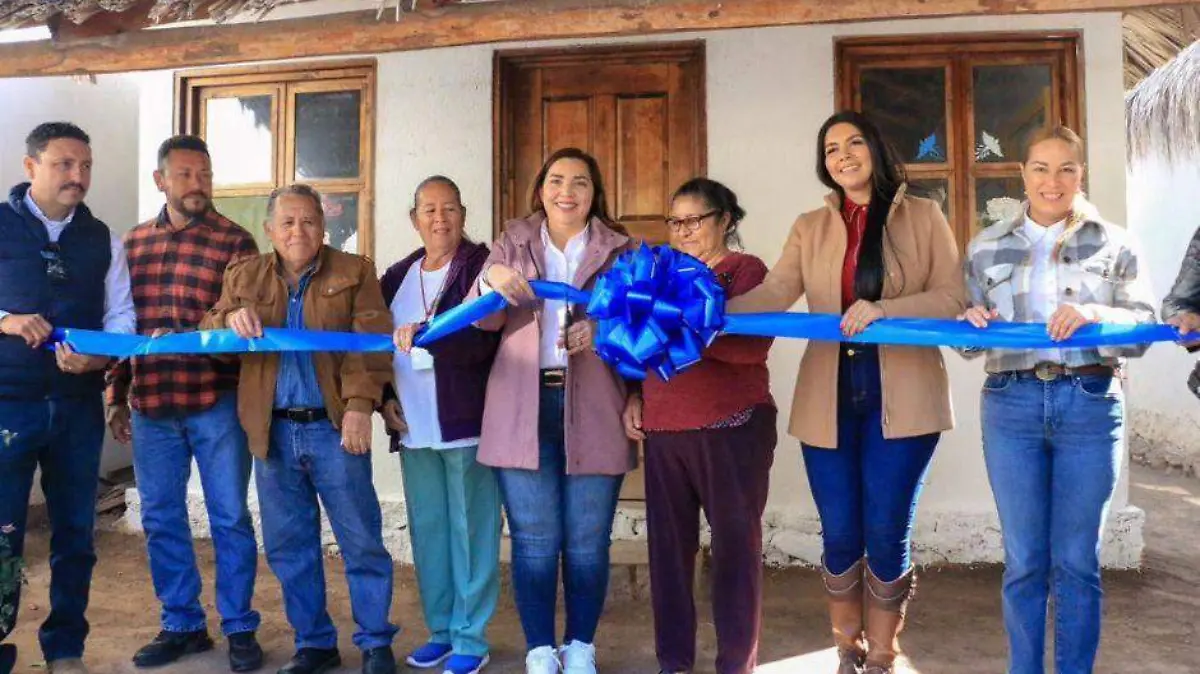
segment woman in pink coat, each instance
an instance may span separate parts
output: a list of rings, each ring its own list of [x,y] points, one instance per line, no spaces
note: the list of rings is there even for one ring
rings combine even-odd
[[[607,591],[611,527],[623,475],[635,467],[635,453],[623,430],[622,417],[626,392],[624,381],[591,350],[593,327],[580,306],[534,298],[527,279],[558,281],[588,290],[630,242],[608,216],[600,172],[594,157],[571,147],[552,154],[536,177],[529,217],[509,222],[484,267],[479,286],[502,294],[511,305],[478,325],[503,334],[488,383],[478,461],[496,468],[513,542],[512,575],[518,611],[527,642],[526,674],[596,674],[593,640]],[[566,628],[562,642],[556,641],[555,614],[560,559],[564,577]]]

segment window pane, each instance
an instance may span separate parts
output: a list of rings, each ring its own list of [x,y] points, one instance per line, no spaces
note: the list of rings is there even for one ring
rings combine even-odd
[[[343,251],[353,253],[358,253],[358,193],[349,194],[323,194],[323,206],[325,214],[326,228],[326,244]]]
[[[975,157],[977,162],[1019,162],[1027,137],[1047,125],[1051,110],[1051,68],[1047,65],[1010,65],[1006,66],[978,66],[973,69],[975,125]]]
[[[1020,215],[1022,202],[1024,198],[1024,187],[1022,179],[1018,176],[999,178],[979,178],[975,179],[976,202],[976,228],[981,229],[996,223],[1010,220]]]
[[[949,221],[950,216],[949,205],[948,183],[946,179],[913,179],[908,182],[908,192],[915,196],[931,199],[938,203]]]
[[[946,85],[945,69],[940,68],[871,68],[862,70],[861,91],[863,111],[872,118],[899,153],[904,163],[939,163],[947,161],[945,89]]]
[[[272,97],[268,94],[241,97],[211,98],[206,101],[206,139],[212,159],[215,185],[221,186],[274,183],[274,144],[272,134]]]
[[[268,197],[263,196],[225,197],[215,197],[213,200],[216,210],[231,220],[240,225],[253,235],[258,245],[260,252],[265,252],[271,249],[271,244],[266,235],[264,227]]]
[[[360,132],[360,91],[350,91],[315,93],[301,93],[296,95],[296,181],[324,178],[356,178],[359,174]]]

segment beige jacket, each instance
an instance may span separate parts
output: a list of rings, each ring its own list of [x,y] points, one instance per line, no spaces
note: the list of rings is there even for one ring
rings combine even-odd
[[[881,305],[887,317],[937,318],[952,319],[965,309],[965,289],[955,238],[939,207],[932,201],[907,195],[902,186],[891,207],[884,242],[886,274]],[[824,208],[800,215],[793,226],[779,260],[759,287],[728,302],[728,312],[741,313],[785,311],[806,294],[810,312],[841,314],[841,268],[847,245],[847,236],[837,194],[829,194]],[[948,379],[940,349],[925,347],[886,346],[880,348],[883,396],[883,431],[886,438],[910,437],[948,430],[954,426]],[[839,344],[831,342],[809,341],[801,362],[795,388],[789,432],[807,445],[826,448],[837,448],[837,393]]]

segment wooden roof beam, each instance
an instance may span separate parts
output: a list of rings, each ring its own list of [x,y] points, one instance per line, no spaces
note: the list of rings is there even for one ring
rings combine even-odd
[[[496,42],[641,35],[672,32],[907,18],[1127,10],[1176,4],[1177,0],[894,0],[602,0],[513,0],[427,9],[421,8],[397,21],[377,21],[373,11],[244,24],[144,30],[51,43],[39,42],[0,45],[0,77],[94,74],[312,57],[400,51]]]

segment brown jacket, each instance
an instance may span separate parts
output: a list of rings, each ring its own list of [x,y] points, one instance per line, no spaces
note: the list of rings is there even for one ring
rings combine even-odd
[[[520,307],[509,306],[477,323],[481,329],[501,331],[501,342],[488,380],[478,461],[487,466],[536,470],[539,465],[539,359],[541,303]],[[566,473],[573,475],[621,475],[636,467],[636,452],[624,432],[621,418],[626,398],[625,382],[593,352],[589,350],[570,356],[567,370],[565,415]],[[496,263],[507,265],[531,279],[540,278],[545,267],[545,250],[540,234],[545,215],[536,214],[525,219],[510,221],[501,237],[494,244],[484,270]],[[606,271],[629,246],[629,239],[593,218],[588,242],[574,281],[576,287],[590,290],[601,272]],[[583,319],[585,306],[574,305],[574,318]]]
[[[881,305],[887,317],[939,318],[952,319],[965,308],[965,291],[957,244],[941,211],[933,201],[906,195],[903,186],[891,206],[884,243],[886,275]],[[847,235],[836,193],[826,197],[826,207],[801,215],[793,226],[780,258],[759,287],[727,303],[730,313],[786,311],[806,293],[810,312],[841,314],[841,267],[847,246]],[[886,346],[880,348],[883,397],[883,431],[886,438],[910,437],[947,430],[954,426],[948,379],[940,349],[925,347]],[[837,447],[837,391],[839,348],[838,343],[809,341],[800,365],[793,401],[789,432],[804,443],[825,449]]]
[[[313,330],[387,334],[391,332],[391,316],[384,303],[373,263],[367,258],[338,251],[326,245],[319,254],[317,267],[305,294],[303,311],[306,328]],[[338,427],[346,410],[370,413],[380,404],[383,386],[393,378],[392,359],[390,353],[345,353],[317,352],[312,354],[318,382],[331,420]],[[288,292],[279,268],[277,254],[272,252],[242,260],[226,270],[221,298],[202,320],[199,328],[205,330],[225,328],[226,315],[247,305],[256,309],[264,327],[281,327],[286,323]],[[279,359],[275,353],[248,353],[242,355],[238,395],[238,413],[252,453],[261,458],[267,457]]]

